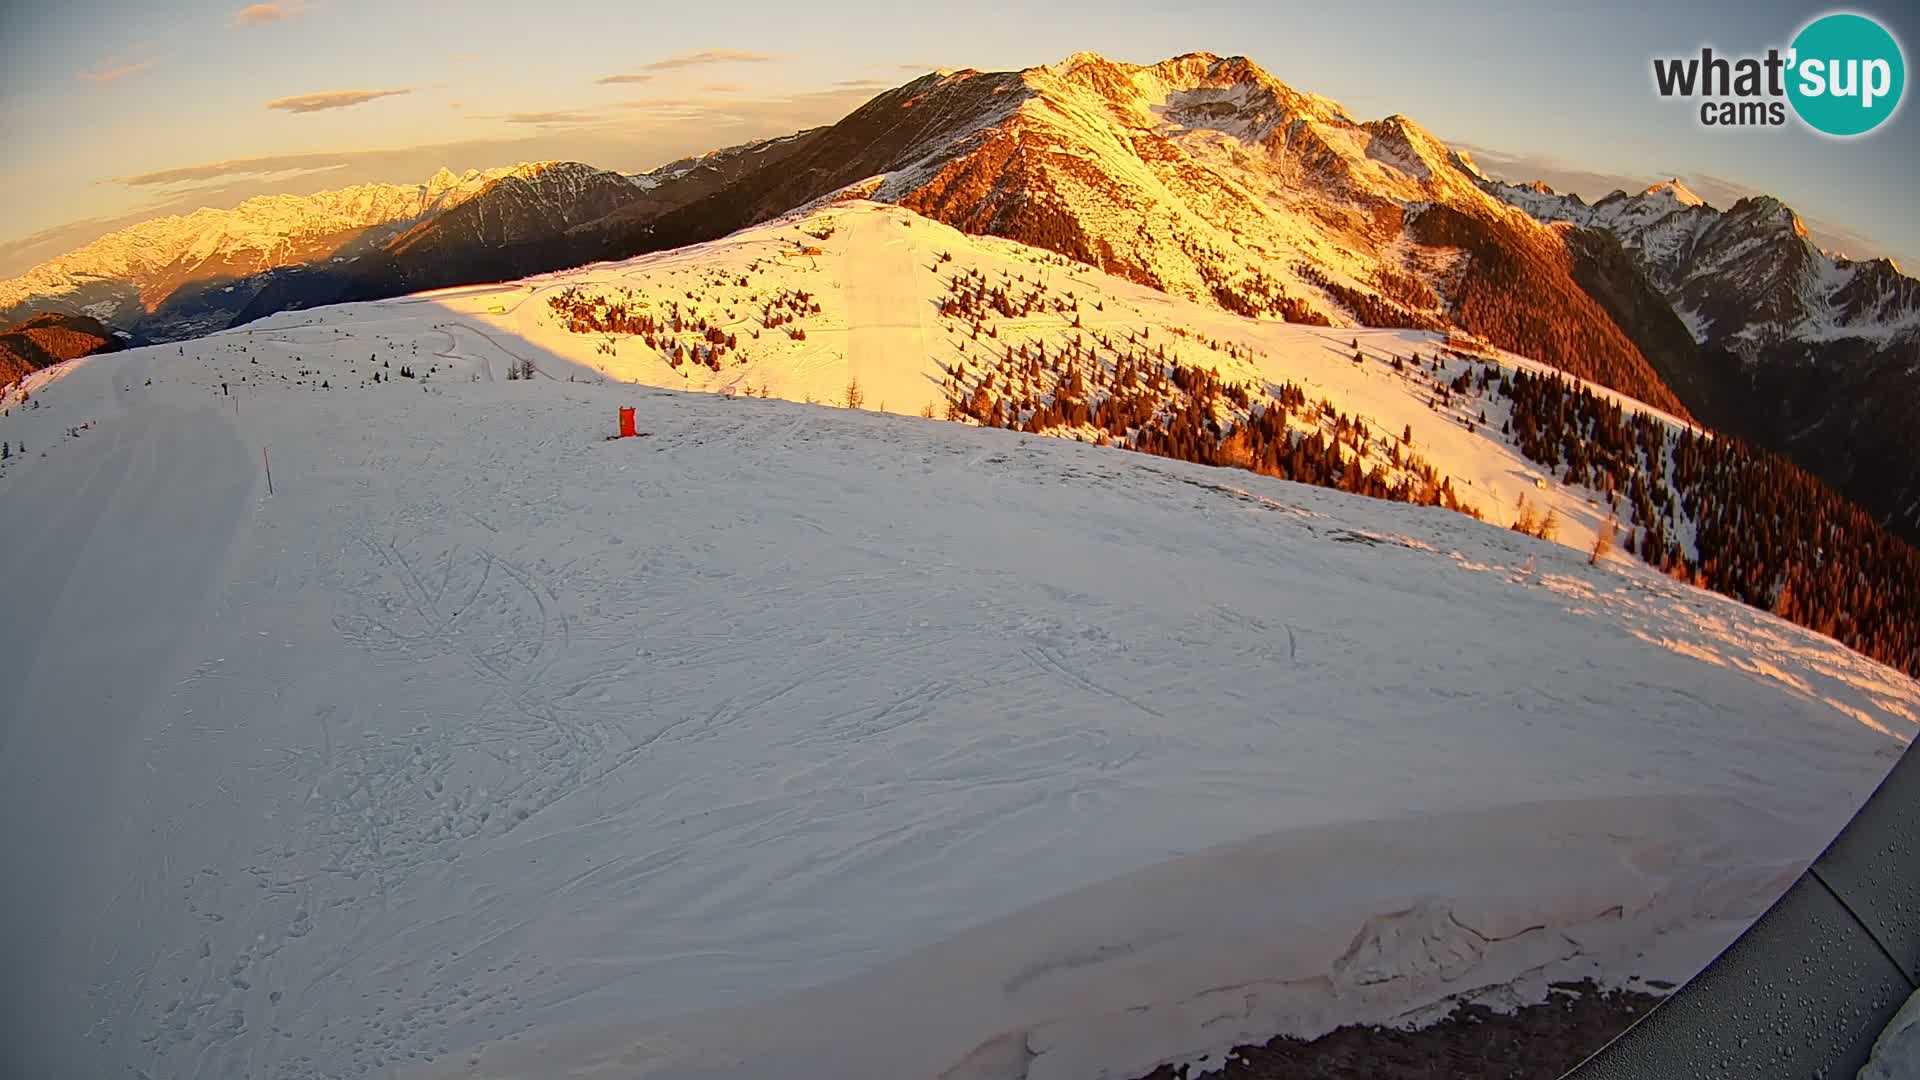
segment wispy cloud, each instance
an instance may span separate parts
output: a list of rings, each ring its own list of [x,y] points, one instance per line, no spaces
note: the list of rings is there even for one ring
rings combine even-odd
[[[111,83],[146,69],[153,64],[150,46],[137,46],[128,52],[105,58],[91,69],[79,73],[80,78],[98,84]]]
[[[233,17],[233,24],[241,27],[262,25],[287,20],[300,13],[304,5],[298,0],[277,0],[277,2],[264,2],[249,4],[236,11]]]
[[[642,70],[649,71],[662,71],[709,65],[736,63],[761,63],[772,62],[780,58],[774,54],[732,49],[707,49],[674,56],[645,65]]]
[[[733,82],[718,82],[702,85],[699,89],[704,92],[726,94],[734,94],[743,92],[749,89],[745,84]]]
[[[334,153],[298,153],[223,160],[114,178],[116,183],[136,187],[206,182],[210,180],[242,176],[263,176],[326,171],[340,166],[343,162],[342,155]]]
[[[297,113],[308,113],[349,107],[381,98],[412,93],[410,88],[392,89],[370,90],[359,89],[330,91],[291,96],[274,100],[266,103],[266,108]]]
[[[479,53],[468,52],[466,53],[454,54],[448,57],[449,62],[462,64],[471,62],[479,58]]]
[[[869,89],[890,88],[893,84],[881,80],[869,79],[856,79],[836,81],[832,85],[837,88],[858,89]]]
[[[614,104],[612,108],[651,123],[673,123],[696,120],[703,124],[719,126],[742,125],[764,130],[770,127],[781,134],[836,121],[868,100],[872,89],[838,86],[774,96],[760,97],[730,93],[717,93],[700,96],[659,97],[631,99]]]
[[[614,107],[630,113],[655,120],[687,119],[710,116],[720,103],[710,99],[682,98],[661,98],[621,102]]]
[[[585,112],[557,110],[555,111],[521,112],[498,115],[476,116],[472,119],[495,120],[511,124],[551,126],[558,125],[577,125],[597,122],[601,118]]]
[[[0,278],[12,277],[43,261],[60,256],[106,233],[146,219],[151,214],[144,209],[132,214],[121,214],[85,219],[48,228],[17,239],[0,242]]]
[[[1596,171],[1575,166],[1551,155],[1532,153],[1514,153],[1494,148],[1465,143],[1452,143],[1452,147],[1470,153],[1482,170],[1498,179],[1519,183],[1543,181],[1559,191],[1575,193],[1590,201],[1617,190],[1639,191],[1654,181],[1626,174]]]
[[[639,71],[619,73],[598,78],[594,82],[603,85],[636,84],[650,82],[656,77],[654,73],[703,66],[746,63],[768,63],[782,59],[775,54],[729,49],[708,49],[673,56],[644,65]]]

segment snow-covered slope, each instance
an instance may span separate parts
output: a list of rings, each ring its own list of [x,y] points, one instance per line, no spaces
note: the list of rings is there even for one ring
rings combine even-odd
[[[1412,422],[1416,445],[1489,506],[1521,486],[1579,515],[1579,493],[1532,487],[1504,444],[1427,408],[1420,384],[1382,358],[1438,351],[1413,332],[1347,332],[1240,320],[998,241],[974,241],[897,209],[854,202],[697,249],[519,283],[281,315],[201,340],[93,357],[34,374],[0,417],[0,438],[27,449],[0,473],[0,860],[6,1075],[313,1078],[381,1074],[775,1076],[1125,1076],[1270,1033],[1421,1016],[1453,994],[1525,1000],[1559,977],[1681,979],[1758,913],[1849,816],[1918,727],[1920,686],[1821,637],[1623,561],[1605,562],[1462,516],[1075,442],[903,416],[656,388],[756,388],[803,399],[861,383],[869,406],[908,413],[943,396],[940,362],[981,349],[938,304],[956,273],[1025,275],[1081,306],[992,319],[994,345],[1143,329],[1185,355],[1310,384],[1386,430]],[[737,336],[718,372],[559,324],[553,297],[630,289],[657,314],[671,299]],[[636,407],[642,438],[607,442],[619,406]]]
[[[1045,381],[1025,377],[1018,388],[987,378],[1004,378],[1006,355],[1064,357],[1079,341],[1110,369],[1117,354],[1214,369],[1227,381],[1257,387],[1293,383],[1314,403],[1330,403],[1317,426],[1331,438],[1342,414],[1366,427],[1362,462],[1394,471],[1417,456],[1451,481],[1453,494],[1494,523],[1511,523],[1523,495],[1537,511],[1554,510],[1564,525],[1561,540],[1585,551],[1610,514],[1595,491],[1565,488],[1520,455],[1500,433],[1510,406],[1475,393],[1441,404],[1439,388],[1481,359],[1538,371],[1546,366],[1458,338],[1411,330],[1356,330],[1251,320],[1109,275],[1026,245],[961,232],[894,206],[848,198],[704,245],[533,278],[514,285],[431,293],[434,309],[458,313],[463,324],[534,344],[540,357],[561,357],[614,381],[843,405],[852,382],[869,410],[947,416],[950,400],[971,397],[985,381],[993,395],[1008,401]],[[1010,316],[987,310],[977,333],[970,318],[943,310],[958,283],[1037,298]],[[615,310],[631,318],[682,319],[682,329],[644,333],[617,326]],[[1048,433],[1097,441],[1100,433],[1086,424],[1051,426]],[[305,311],[277,316],[270,325],[330,316]],[[706,340],[709,329],[733,340],[715,352]],[[390,302],[399,311],[427,300],[409,298]]]
[[[1578,195],[1557,193],[1543,184],[1516,185],[1487,181],[1486,189],[1544,221],[1569,223],[1610,232],[1638,261],[1701,343],[1723,344],[1746,353],[1784,341],[1813,342],[1852,337],[1879,344],[1920,342],[1920,285],[1887,259],[1855,260],[1819,249],[1796,212],[1771,196],[1746,197],[1724,211],[1712,207],[1675,178],[1634,195],[1619,190],[1589,206]]]

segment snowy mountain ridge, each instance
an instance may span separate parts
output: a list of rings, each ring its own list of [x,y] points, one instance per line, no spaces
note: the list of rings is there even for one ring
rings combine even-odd
[[[1120,64],[1093,53],[1079,53],[1058,64],[991,76],[969,71],[948,77],[947,84],[989,79],[993,98],[1019,97],[1012,108],[982,109],[969,133],[986,144],[942,165],[946,177],[909,173],[880,188],[875,197],[914,206],[951,206],[951,199],[926,189],[949,186],[979,154],[994,155],[994,143],[1055,168],[1055,174],[1027,185],[1038,196],[1055,196],[1094,245],[1104,240],[1107,266],[1192,299],[1212,301],[1212,282],[1228,272],[1202,246],[1247,249],[1321,314],[1346,322],[1352,315],[1290,264],[1301,259],[1348,285],[1369,288],[1380,263],[1403,270],[1356,211],[1378,209],[1384,202],[1454,202],[1493,212],[1498,208],[1476,185],[1466,163],[1404,115],[1362,124],[1332,99],[1293,90],[1245,58],[1192,53],[1151,65]],[[1082,162],[1100,170],[1109,184],[1078,166]]]
[[[423,183],[411,185],[369,183],[302,196],[268,194],[247,199],[231,209],[202,208],[191,213],[155,218],[108,234],[68,254],[36,266],[20,276],[0,282],[0,310],[77,293],[104,282],[129,281],[140,286],[134,299],[150,298],[172,276],[217,260],[223,267],[261,269],[311,256],[315,243],[324,244],[356,230],[412,220],[467,199],[498,178],[540,166],[521,166],[456,174],[443,168]],[[117,297],[92,314],[110,319],[126,316]]]
[[[620,176],[576,163],[546,161],[456,174],[444,167],[420,184],[363,184],[301,196],[280,194],[255,196],[230,209],[203,208],[188,214],[160,217],[121,229],[0,284],[0,313],[48,309],[89,314],[126,330],[179,291],[200,282],[232,280],[295,264],[330,261],[377,250],[402,231],[507,186],[538,192],[541,199],[560,206],[576,205],[591,182]],[[633,178],[619,178],[639,192],[647,186]]]
[[[1576,194],[1557,192],[1544,184],[1519,185],[1488,181],[1488,191],[1544,221],[1601,229],[1611,234],[1637,258],[1700,343],[1723,344],[1747,354],[1781,342],[1857,338],[1880,344],[1896,341],[1920,344],[1920,282],[1903,274],[1890,258],[1856,260],[1820,249],[1794,209],[1772,196],[1750,196],[1723,210],[1713,207],[1674,178],[1633,195],[1619,190],[1589,205]]]
[[[1911,543],[1920,542],[1920,459],[1912,451],[1911,418],[1920,407],[1920,283],[1887,259],[1854,260],[1820,249],[1794,210],[1772,196],[1745,197],[1722,211],[1670,180],[1635,195],[1617,191],[1591,204],[1542,184],[1516,185],[1488,181],[1487,189],[1542,221],[1585,232],[1570,238],[1593,249],[1581,236],[1610,237],[1631,269],[1614,274],[1614,284],[1639,274],[1651,293],[1636,309],[1661,346],[1663,370],[1700,419],[1725,432],[1784,454],[1871,511]],[[1664,313],[1648,311],[1662,301],[1679,322],[1661,328]]]

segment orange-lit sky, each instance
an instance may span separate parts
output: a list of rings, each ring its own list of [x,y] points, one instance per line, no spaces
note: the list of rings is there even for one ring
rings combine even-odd
[[[0,110],[7,153],[0,166],[0,274],[11,274],[137,217],[224,205],[267,191],[306,192],[366,181],[418,182],[442,165],[458,170],[556,158],[636,171],[694,152],[835,120],[878,91],[940,66],[1000,69],[1052,62],[1084,48],[1140,63],[1191,50],[1248,55],[1286,83],[1336,97],[1362,118],[1403,112],[1511,179],[1541,178],[1591,197],[1677,174],[1718,206],[1751,191],[1775,192],[1802,211],[1823,241],[1853,254],[1920,255],[1920,221],[1911,200],[1919,122],[1909,108],[1868,139],[1840,144],[1795,130],[1708,132],[1686,106],[1654,98],[1647,75],[1649,56],[1780,46],[1822,6],[1779,4],[1480,4],[1451,14],[1420,3],[1060,3],[1039,11],[998,0],[927,7],[856,3],[507,3],[490,0],[288,0],[159,4],[83,3],[0,6]],[[1905,40],[1916,16],[1876,11]]]

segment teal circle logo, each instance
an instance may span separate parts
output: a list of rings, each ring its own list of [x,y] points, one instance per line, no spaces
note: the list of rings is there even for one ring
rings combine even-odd
[[[1891,117],[1900,104],[1904,89],[1904,56],[1896,39],[1875,20],[1858,14],[1836,13],[1817,18],[1801,30],[1791,44],[1788,97],[1797,115],[1812,128],[1830,136],[1849,137],[1868,133]]]

